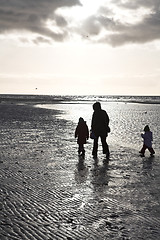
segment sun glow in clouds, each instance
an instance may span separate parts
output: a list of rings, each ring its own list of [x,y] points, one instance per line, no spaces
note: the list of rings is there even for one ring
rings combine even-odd
[[[88,17],[91,16],[96,13],[99,8],[107,1],[105,0],[94,1],[92,0],[81,0],[82,6],[77,6],[73,7],[68,10],[69,9],[67,8],[62,8],[57,10],[56,13],[70,18],[75,20],[76,21],[83,20]],[[68,12],[69,10],[69,15],[68,17]]]
[[[116,4],[111,0],[105,1],[107,0],[92,1],[94,0],[82,0],[80,1],[82,5],[83,6],[75,6],[68,9],[69,8],[61,8],[57,9],[56,13],[59,15],[63,16],[70,20],[70,22],[74,23],[72,22],[82,21],[86,19],[91,16],[95,16],[97,14],[101,14],[102,16],[104,15],[110,18],[112,18],[123,23],[135,24],[140,21],[144,19],[143,18],[152,13],[152,9],[151,8],[141,7],[137,9],[128,9],[124,7],[120,6]],[[105,12],[103,13],[103,7]]]
[[[94,0],[81,0],[81,6],[76,6],[69,8],[66,7],[57,9],[56,13],[57,17],[63,17],[67,23],[66,27],[56,26],[56,20],[55,22],[48,20],[48,27],[52,31],[61,34],[68,32],[68,36],[71,42],[78,42],[82,40],[89,40],[95,42],[107,41],[108,36],[120,33],[124,34],[123,30],[124,31],[128,31],[130,27],[135,26],[139,23],[139,24],[143,23],[144,19],[148,17],[152,14],[153,9],[145,6],[141,6],[136,8],[130,8],[126,6],[124,1],[122,2],[116,3],[112,0],[105,1],[107,0],[92,1]],[[115,46],[114,40],[112,42]],[[63,33],[61,31],[63,28]],[[108,40],[109,44],[111,42]]]

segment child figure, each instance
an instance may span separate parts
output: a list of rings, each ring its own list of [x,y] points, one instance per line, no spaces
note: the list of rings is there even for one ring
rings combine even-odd
[[[141,153],[141,156],[144,157],[145,151],[147,149],[149,150],[151,154],[149,155],[153,156],[155,153],[154,149],[152,147],[152,140],[153,142],[152,132],[151,132],[149,127],[147,124],[144,129],[144,132],[146,133],[142,134],[141,133],[141,137],[144,139],[144,143],[142,148],[140,152],[138,153]]]
[[[78,124],[75,131],[75,138],[77,138],[78,136],[77,142],[79,146],[78,151],[79,156],[81,153],[84,157],[85,153],[84,145],[86,142],[86,141],[89,137],[89,132],[88,127],[86,123],[83,118],[80,117],[79,120]]]

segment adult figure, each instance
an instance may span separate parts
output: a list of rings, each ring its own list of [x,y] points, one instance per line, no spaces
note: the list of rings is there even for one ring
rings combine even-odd
[[[108,136],[109,128],[109,119],[108,115],[105,110],[103,110],[102,111],[100,102],[97,102],[93,104],[93,110],[94,110],[92,118],[91,126],[91,130],[94,134],[95,135],[94,139],[92,155],[95,157],[97,157],[98,146],[98,142],[99,136],[102,142],[103,154],[106,154],[106,157],[109,158],[109,149],[108,145],[106,141],[106,137]]]

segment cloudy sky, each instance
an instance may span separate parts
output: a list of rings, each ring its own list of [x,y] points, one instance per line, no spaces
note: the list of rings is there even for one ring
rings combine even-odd
[[[110,94],[145,95],[160,95],[160,0],[50,0],[0,0],[0,93],[37,94],[101,94],[106,95]]]

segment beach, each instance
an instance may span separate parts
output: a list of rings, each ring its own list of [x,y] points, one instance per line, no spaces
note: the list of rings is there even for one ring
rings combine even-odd
[[[93,142],[90,138],[85,146],[86,153],[84,158],[78,156],[78,146],[74,137],[74,133],[79,117],[84,117],[87,122],[89,129],[92,113],[92,102],[72,102],[68,99],[62,102],[56,101],[45,104],[41,99],[37,102],[5,101],[0,102],[0,132],[1,138],[0,143],[0,192],[0,239],[5,240],[77,240],[106,240],[110,239],[117,240],[135,240],[142,239],[156,240],[160,237],[160,154],[159,116],[160,104],[143,104],[124,102],[103,102],[102,107],[109,113],[111,132],[107,138],[111,154],[109,161],[106,159],[99,144],[98,158],[94,160],[91,154]],[[151,124],[154,136],[155,157],[151,157],[147,151],[145,157],[141,158],[138,153],[142,145],[141,132],[146,124]]]

